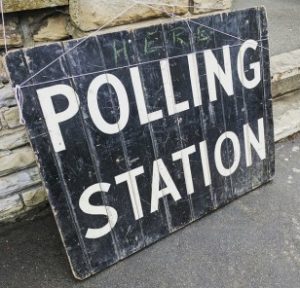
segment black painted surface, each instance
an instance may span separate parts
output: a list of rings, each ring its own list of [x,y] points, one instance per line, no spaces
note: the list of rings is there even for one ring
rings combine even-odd
[[[9,71],[14,85],[20,85],[24,101],[23,112],[31,141],[40,165],[45,185],[49,193],[49,198],[75,277],[82,279],[98,272],[180,228],[270,180],[274,174],[274,145],[266,16],[263,7],[248,10],[144,28],[133,31],[125,31],[89,38],[82,42],[75,40],[12,52],[6,58]],[[104,133],[96,127],[90,113],[87,100],[90,83],[97,77],[106,73],[118,78],[126,90],[129,107],[129,118],[126,126],[113,134]],[[77,92],[79,109],[72,118],[59,124],[66,148],[63,152],[55,152],[49,132],[37,94],[37,89],[61,84],[68,85]],[[217,101],[210,101],[208,87],[204,51],[210,49],[220,65],[220,69],[225,70],[223,48],[227,44],[230,48],[234,94],[229,97],[215,75]],[[220,174],[215,163],[215,143],[225,131],[232,131],[237,135],[241,149],[241,158],[237,170],[226,178]],[[239,79],[237,69],[237,56],[242,43],[251,38],[259,43],[257,49],[246,53],[244,65],[247,79],[253,77],[253,71],[248,67],[251,63],[260,61],[261,81],[254,89],[245,89]],[[112,206],[117,212],[118,218],[115,227],[106,215],[89,215],[80,209],[79,200],[84,190],[96,183],[107,183],[111,185],[107,193],[97,193],[90,198],[90,205],[104,206],[107,213]],[[266,159],[261,159],[252,147],[253,165],[246,168],[244,126],[247,122],[258,138],[257,120],[264,118],[264,127],[266,147]],[[121,107],[115,90],[111,85],[104,85],[97,91],[99,111],[108,123],[115,123],[119,120]],[[159,187],[163,192],[157,211],[151,212],[153,170],[159,166],[158,161],[163,164],[174,183],[180,199],[174,200],[175,191],[166,194],[165,189],[169,184],[159,175]],[[143,166],[144,173],[136,177],[143,214],[136,221],[129,193],[134,184],[133,180],[116,185],[115,177]],[[167,107],[166,90],[160,65],[162,59],[168,59],[171,73],[171,91],[173,88],[175,104],[188,101],[189,109],[169,115]],[[195,145],[195,152],[189,156],[195,193],[188,195],[182,160],[172,160],[172,154]],[[191,53],[196,53],[202,99],[202,105],[195,106],[194,102],[188,58]],[[205,185],[203,168],[199,145],[203,140],[207,143],[211,185]],[[223,143],[221,156],[224,167],[231,167],[234,156],[233,145],[227,140]],[[111,230],[99,239],[86,239],[87,228],[102,228],[107,222]],[[56,113],[64,112],[68,105],[65,96],[58,93],[53,98],[53,105]],[[143,97],[148,114],[147,123],[141,124],[135,97]],[[140,74],[143,95],[135,95],[135,86],[139,79],[131,79],[130,72],[133,67],[137,67]],[[150,121],[149,113],[161,110],[163,116],[160,120]],[[57,57],[61,57],[41,73],[39,71]],[[34,73],[38,74],[23,84]]]

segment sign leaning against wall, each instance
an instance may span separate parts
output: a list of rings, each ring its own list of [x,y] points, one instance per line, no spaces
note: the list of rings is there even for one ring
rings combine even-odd
[[[264,8],[255,8],[242,11],[180,21],[133,30],[91,37],[79,44],[80,39],[10,52],[6,60],[13,84],[21,86],[23,104],[22,109],[31,142],[36,155],[52,209],[68,255],[75,277],[83,279],[119,261],[272,179],[274,172],[274,147],[267,26]],[[51,61],[55,61],[41,72]]]

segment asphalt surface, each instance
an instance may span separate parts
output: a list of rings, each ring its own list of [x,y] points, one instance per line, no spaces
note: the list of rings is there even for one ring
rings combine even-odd
[[[177,232],[169,237],[136,254],[83,282],[76,281],[73,277],[51,213],[34,221],[5,226],[0,229],[0,288],[68,288],[73,287],[92,288],[101,287],[144,288],[165,287],[172,288],[193,287],[202,288],[239,287],[290,288],[299,287],[300,277],[300,134],[294,138],[276,145],[277,170],[275,179],[270,183],[248,194],[225,207]]]
[[[283,53],[297,49],[300,49],[300,19],[299,15],[300,9],[300,1],[298,0],[233,0],[233,9],[241,9],[249,7],[258,6],[262,5],[266,7],[269,22],[270,50],[271,55],[275,55]]]

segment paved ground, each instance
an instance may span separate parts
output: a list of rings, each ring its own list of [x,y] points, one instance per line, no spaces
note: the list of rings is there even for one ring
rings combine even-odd
[[[82,283],[73,279],[52,215],[48,213],[43,217],[33,222],[28,222],[0,228],[0,288],[68,288],[72,287],[91,288],[95,287],[150,288],[158,287],[179,288],[185,287],[218,288],[244,287],[285,288],[299,287],[300,278],[300,135],[288,141],[276,145],[277,160],[277,176],[273,182],[243,197],[224,208],[193,224]]]
[[[300,49],[300,19],[299,15],[300,7],[300,1],[298,0],[233,0],[233,9],[239,9],[256,6],[264,5],[267,9],[269,24],[270,39],[270,43],[271,55],[275,55],[297,49]]]

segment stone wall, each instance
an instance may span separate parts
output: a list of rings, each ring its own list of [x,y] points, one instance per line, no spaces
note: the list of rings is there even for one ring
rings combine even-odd
[[[147,5],[137,4],[133,6],[134,2],[127,0],[30,0],[23,1],[17,0],[3,0],[5,22],[6,42],[9,49],[39,45],[45,42],[58,41],[85,35],[107,23],[105,29],[125,24],[136,23],[154,18],[168,17],[168,13],[175,13],[179,15],[189,14],[197,14],[229,9],[231,5],[231,0],[150,0],[135,0]],[[34,154],[28,141],[25,127],[19,124],[19,113],[11,86],[4,67],[4,53],[5,55],[3,32],[3,27],[1,23],[0,28],[0,162],[0,222],[13,220],[25,215],[30,210],[46,203],[47,199],[35,160]],[[146,3],[159,3],[152,7]],[[172,3],[176,5],[176,8],[172,7]],[[125,10],[125,13],[120,13]]]

